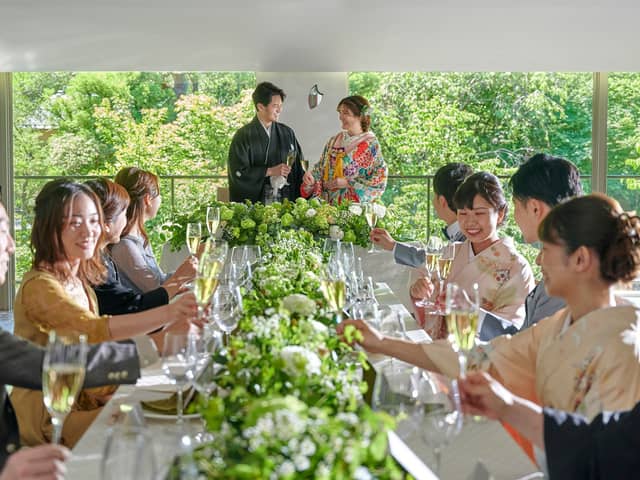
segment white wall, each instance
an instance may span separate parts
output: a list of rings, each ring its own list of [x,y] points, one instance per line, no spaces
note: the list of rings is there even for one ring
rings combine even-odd
[[[268,81],[273,83],[284,90],[287,95],[280,121],[293,128],[300,143],[305,157],[312,164],[317,161],[328,138],[341,130],[336,110],[338,102],[348,94],[347,72],[256,72],[256,82]],[[310,89],[314,84],[318,84],[318,88],[324,95],[322,103],[311,111],[308,106],[308,94]]]

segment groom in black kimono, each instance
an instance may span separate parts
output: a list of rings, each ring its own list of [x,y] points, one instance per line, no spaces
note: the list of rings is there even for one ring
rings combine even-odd
[[[250,123],[242,127],[235,133],[230,146],[228,161],[228,176],[230,200],[234,202],[242,202],[246,200],[266,202],[287,198],[293,201],[300,196],[300,188],[304,171],[301,164],[303,154],[294,132],[291,128],[277,121],[282,109],[282,105],[286,96],[283,90],[268,82],[258,84],[252,96],[256,111],[256,115]],[[291,153],[296,158],[291,168],[287,164],[287,156]]]

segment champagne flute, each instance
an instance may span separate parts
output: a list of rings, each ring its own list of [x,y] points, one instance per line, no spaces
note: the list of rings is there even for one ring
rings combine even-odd
[[[431,235],[424,246],[425,254],[425,269],[428,277],[436,287],[439,280],[439,261],[443,245],[443,241],[437,236]],[[436,304],[431,298],[436,298],[439,292],[437,287],[435,288],[433,294],[424,298],[416,303],[417,306],[424,307],[432,307]]]
[[[344,308],[346,300],[346,281],[344,270],[342,266],[339,254],[331,254],[329,262],[325,268],[324,277],[321,281],[321,291],[330,308],[335,314],[335,320],[338,325],[342,320],[342,309]]]
[[[192,256],[197,254],[202,234],[201,224],[198,222],[194,223],[188,223],[186,232],[187,246],[189,251]]]
[[[56,332],[52,330],[49,334],[49,338],[43,362],[43,385],[44,403],[50,415],[53,426],[53,434],[52,443],[56,444],[60,442],[63,424],[66,416],[70,411],[74,403],[84,381],[87,350],[86,335],[79,335],[77,345],[69,344],[70,339],[56,336]]]
[[[292,169],[296,159],[296,152],[295,148],[293,144],[290,144],[290,147],[287,154],[286,159],[286,165]],[[285,186],[290,185],[287,180],[284,185]],[[288,177],[284,177],[285,179]]]
[[[375,204],[371,203],[364,203],[364,210],[365,218],[370,229],[375,228],[378,219],[377,214],[375,208]],[[375,253],[375,244],[372,242],[368,253]]]
[[[210,238],[215,238],[216,233],[220,222],[220,207],[208,206],[206,213],[206,223]]]
[[[212,315],[213,319],[224,334],[224,344],[228,346],[229,340],[229,336],[238,325],[243,308],[242,305],[242,295],[239,286],[230,284],[221,285],[216,291],[213,298]]]
[[[197,361],[197,356],[196,337],[188,333],[176,333],[170,332],[165,334],[162,356],[162,368],[166,376],[171,379],[177,388],[177,423],[180,427],[184,424],[183,413],[183,392],[186,386],[193,380]]]
[[[305,159],[301,159],[301,163],[304,170],[306,173],[309,169],[309,160]]]
[[[220,277],[223,270],[223,262],[217,253],[210,251],[207,255],[203,255],[198,265],[198,271],[193,283],[193,290],[198,307],[198,318],[202,318],[204,314],[204,310],[209,303],[213,294],[218,286]]]
[[[478,283],[474,283],[470,291],[466,291],[454,281],[447,284],[446,295],[446,304],[445,311],[448,334],[448,339],[454,350],[458,353],[458,357],[460,368],[460,376],[464,377],[466,373],[467,361],[468,354],[475,344],[480,308]]]

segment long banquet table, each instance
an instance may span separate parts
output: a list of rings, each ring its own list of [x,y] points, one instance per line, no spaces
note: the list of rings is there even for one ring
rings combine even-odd
[[[480,423],[466,422],[461,433],[442,452],[441,479],[467,479],[478,480],[492,478],[496,480],[507,479],[533,478],[537,469],[497,422],[488,421]],[[122,403],[134,403],[145,400],[155,400],[168,394],[150,390],[150,385],[168,384],[169,380],[163,376],[157,365],[143,370],[143,375],[136,386],[121,386],[73,450],[73,456],[68,465],[68,479],[100,478],[100,463],[109,428],[113,424]],[[171,426],[171,420],[147,418],[146,423],[159,465],[165,472],[179,449],[177,436],[169,432],[167,428]],[[427,467],[433,460],[429,448],[420,439],[418,433],[414,432],[405,441],[411,450],[424,464],[414,461],[411,469],[422,467],[412,472],[416,478],[436,478]],[[409,333],[418,329],[409,313],[386,283],[377,283],[376,295],[379,302],[396,310],[403,316]],[[201,421],[189,419],[187,426],[193,434],[201,429]],[[385,356],[369,356],[374,367],[385,360]],[[421,331],[427,341],[426,334]]]

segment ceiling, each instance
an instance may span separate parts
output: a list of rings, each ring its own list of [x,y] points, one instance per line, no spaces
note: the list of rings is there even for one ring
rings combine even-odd
[[[640,71],[639,2],[631,0],[540,0],[533,2],[518,0],[324,0],[311,1],[303,0],[109,0],[0,0],[0,71],[107,70],[172,70],[328,71]]]

